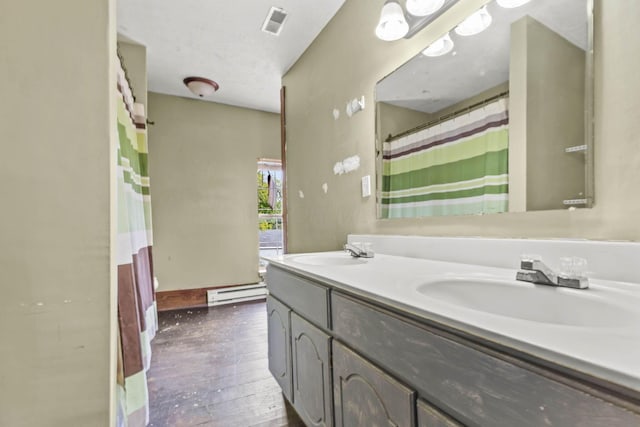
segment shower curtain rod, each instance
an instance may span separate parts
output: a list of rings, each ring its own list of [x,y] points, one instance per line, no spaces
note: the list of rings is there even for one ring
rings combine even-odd
[[[415,127],[396,135],[389,135],[384,142],[391,142],[400,138],[417,132],[425,129],[449,119],[454,118],[464,113],[474,110],[487,104],[495,100],[509,96],[509,91],[505,91],[487,98],[479,102],[473,104],[469,106],[445,115],[424,124]]]

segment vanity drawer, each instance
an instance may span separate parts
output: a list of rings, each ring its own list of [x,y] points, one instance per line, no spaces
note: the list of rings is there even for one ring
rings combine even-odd
[[[404,382],[410,385],[423,397],[465,424],[481,426],[545,426],[618,427],[640,426],[640,414],[616,405],[586,392],[589,388],[574,381],[557,382],[558,375],[523,362],[511,363],[512,358],[478,350],[473,344],[443,333],[385,310],[340,294],[334,291],[332,295],[332,323],[335,335]],[[567,385],[576,383],[576,388]]]
[[[311,281],[273,266],[269,265],[267,269],[266,279],[267,287],[270,293],[282,301],[295,311],[316,325],[329,330],[329,321],[328,308],[329,292],[328,288],[317,284]]]

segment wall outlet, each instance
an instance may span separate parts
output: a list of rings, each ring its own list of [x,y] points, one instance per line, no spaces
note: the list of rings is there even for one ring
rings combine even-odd
[[[362,197],[369,197],[371,194],[371,182],[370,175],[369,175],[362,177],[361,182]]]

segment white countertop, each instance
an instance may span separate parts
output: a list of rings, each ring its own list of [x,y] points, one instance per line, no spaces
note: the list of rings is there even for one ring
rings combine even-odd
[[[378,254],[355,264],[333,265],[312,265],[303,261],[312,257],[350,257],[345,252],[326,252],[311,254],[295,254],[266,258],[272,265],[316,279],[334,288],[344,290],[410,314],[531,355],[537,358],[640,392],[640,285],[603,280],[591,280],[589,290],[579,290],[551,287],[553,292],[574,293],[587,293],[579,296],[590,298],[596,304],[615,304],[625,316],[624,325],[609,321],[603,322],[604,326],[588,327],[547,323],[497,315],[442,301],[419,292],[418,288],[427,282],[450,279],[512,281],[518,285],[540,287],[527,283],[513,281],[517,270]],[[598,324],[599,312],[593,312],[594,324]],[[615,315],[615,310],[608,310],[607,316]],[[571,313],[572,307],[567,306],[566,310]]]

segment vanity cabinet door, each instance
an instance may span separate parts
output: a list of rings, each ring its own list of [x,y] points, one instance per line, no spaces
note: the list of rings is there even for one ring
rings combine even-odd
[[[415,395],[412,391],[352,351],[334,340],[333,345],[333,369],[335,420],[336,427],[358,427],[362,426],[373,427],[411,427],[415,425],[414,414]]]
[[[290,330],[290,309],[273,297],[267,296],[267,303],[268,327],[268,354],[269,370],[279,384],[284,394],[288,400],[292,401],[291,349]]]
[[[294,406],[307,426],[316,426],[329,427],[333,426],[330,357],[330,337],[292,311],[291,318],[292,352],[293,370],[293,386]]]
[[[426,402],[419,399],[417,406],[418,418],[418,427],[463,427],[463,426],[448,416],[438,410]]]

